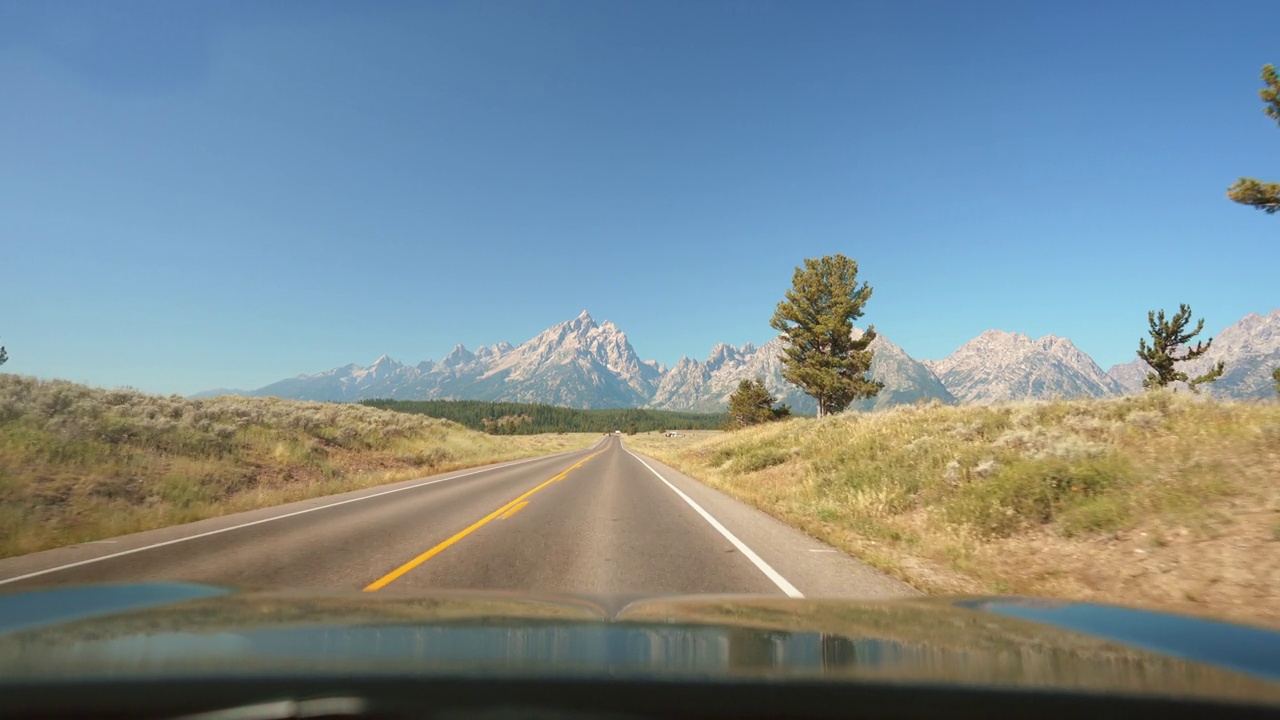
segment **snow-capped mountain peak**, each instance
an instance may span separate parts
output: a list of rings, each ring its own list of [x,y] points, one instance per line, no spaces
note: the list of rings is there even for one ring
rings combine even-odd
[[[742,379],[762,378],[768,390],[797,413],[811,413],[817,411],[814,400],[783,378],[781,357],[785,341],[779,336],[758,348],[751,344],[737,347],[723,343],[716,344],[705,363],[684,356],[662,379],[650,406],[664,409],[714,411],[722,410]],[[869,376],[885,383],[885,388],[876,397],[858,403],[851,409],[864,410],[934,398],[950,403],[956,401],[930,370],[878,334],[872,344],[873,358]],[[864,331],[854,328],[853,337],[861,337]]]
[[[593,328],[598,325],[588,311],[584,310],[574,320],[562,324],[574,329],[585,328]]]
[[[463,344],[459,343],[440,361],[440,365],[446,367],[458,367],[469,363],[475,359],[475,355],[471,351],[467,350]]]
[[[1025,398],[1078,397],[1108,397],[1122,392],[1121,387],[1068,339],[1050,335],[1034,340],[1022,333],[990,329],[967,342],[946,358],[926,364],[934,371],[945,386],[962,402],[984,403]]]
[[[384,354],[367,367],[350,364],[319,373],[294,377],[248,393],[318,400],[356,400],[381,397],[408,399],[457,398],[547,403],[575,407],[647,407],[678,410],[721,411],[740,380],[761,377],[772,393],[799,413],[813,412],[813,400],[783,379],[781,356],[785,341],[778,336],[761,346],[718,343],[703,362],[686,356],[668,368],[652,360],[641,360],[625,334],[611,320],[599,324],[585,311],[576,318],[550,327],[518,346],[503,341],[471,351],[459,343],[439,363],[428,360],[408,367]],[[1107,374],[1068,339],[1050,334],[1034,340],[1022,333],[988,329],[940,361],[916,361],[880,333],[870,346],[874,353],[870,375],[885,385],[875,398],[856,404],[853,409],[864,410],[927,399],[984,403],[1001,400],[1048,397],[1106,396],[1140,389],[1147,370],[1136,361],[1115,367]],[[1226,373],[1208,392],[1223,397],[1272,397],[1271,369],[1280,365],[1280,311],[1279,307],[1266,315],[1250,314],[1215,336],[1210,353],[1187,372],[1201,372],[1217,359],[1226,361]]]

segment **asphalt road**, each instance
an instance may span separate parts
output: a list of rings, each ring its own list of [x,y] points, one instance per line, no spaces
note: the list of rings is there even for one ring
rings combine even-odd
[[[910,588],[654,460],[629,452],[620,438],[609,436],[585,450],[457,472],[90,543],[0,560],[0,592],[77,583],[177,580],[250,588],[313,588],[385,591],[440,589],[492,589],[621,595],[718,593],[873,598],[915,594]]]

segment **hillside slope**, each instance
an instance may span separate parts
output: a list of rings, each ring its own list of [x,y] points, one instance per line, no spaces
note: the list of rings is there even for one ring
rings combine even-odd
[[[1001,403],[988,406],[899,407],[882,413],[791,420],[706,439],[638,436],[627,443],[929,591],[951,594],[1016,593],[1146,605],[1280,623],[1280,402],[1226,402],[1184,393],[1150,393],[1114,399]]]
[[[123,534],[486,463],[583,447],[596,440],[596,435],[552,435],[494,438],[446,421],[354,405],[229,396],[200,400],[148,395],[130,390],[105,390],[64,382],[0,374],[0,557]]]

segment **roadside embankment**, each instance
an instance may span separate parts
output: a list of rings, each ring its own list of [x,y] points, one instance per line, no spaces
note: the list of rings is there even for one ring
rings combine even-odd
[[[229,396],[198,400],[150,395],[129,389],[105,390],[67,382],[0,374],[0,558],[478,465],[586,447],[599,438],[594,433],[497,437],[470,430],[451,422],[357,405]]]
[[[989,406],[915,406],[868,414],[847,414],[819,420],[799,419],[723,434],[671,438],[650,434],[627,439],[628,444],[910,582],[925,592],[949,594],[992,593],[1040,595],[1134,604],[1280,624],[1280,402],[1223,402],[1193,395],[1160,393],[1106,400],[1020,402]]]

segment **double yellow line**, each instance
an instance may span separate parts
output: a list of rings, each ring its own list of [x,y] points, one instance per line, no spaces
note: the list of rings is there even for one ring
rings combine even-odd
[[[578,468],[604,450],[589,455],[562,472],[512,500],[478,521],[372,583],[363,589],[367,592],[376,591],[384,587],[461,540],[498,517],[510,517],[527,505],[528,498],[545,487],[566,477],[569,473]]]

